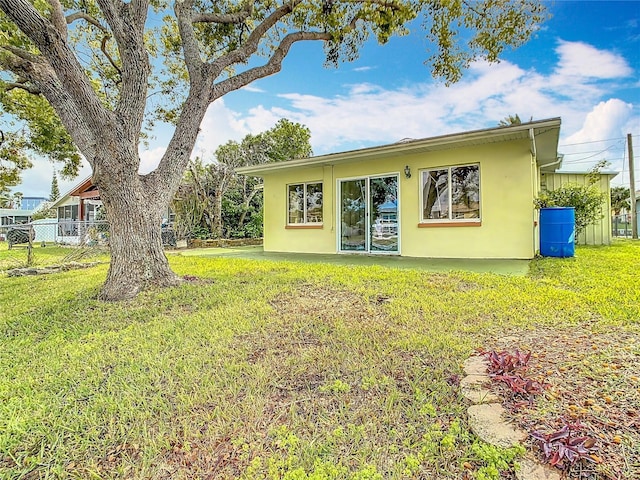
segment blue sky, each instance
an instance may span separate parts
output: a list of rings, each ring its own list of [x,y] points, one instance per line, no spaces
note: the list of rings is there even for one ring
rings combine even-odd
[[[320,43],[296,45],[286,60],[280,73],[227,96],[211,106],[203,123],[194,154],[210,160],[218,145],[269,129],[282,117],[307,125],[312,133],[311,142],[316,155],[390,143],[406,138],[422,138],[449,133],[495,126],[507,115],[518,113],[522,120],[562,117],[560,151],[565,154],[564,170],[586,170],[603,157],[611,162],[610,169],[621,172],[613,183],[628,185],[625,135],[634,134],[635,157],[640,159],[640,1],[555,1],[547,3],[552,16],[524,47],[504,53],[502,63],[490,65],[480,62],[471,66],[460,82],[450,87],[432,79],[428,67],[424,65],[428,47],[417,22],[409,36],[394,39],[383,47],[372,42],[365,45],[358,60],[335,69],[323,67],[323,53]],[[23,175],[23,184],[15,189],[27,195],[49,196],[52,164],[38,160],[35,169]],[[168,132],[159,131],[146,150],[141,151],[142,171],[151,171],[164,151]],[[640,160],[636,160],[636,188],[640,188]],[[59,183],[62,193],[72,186],[76,181]],[[89,175],[86,166],[81,175]]]

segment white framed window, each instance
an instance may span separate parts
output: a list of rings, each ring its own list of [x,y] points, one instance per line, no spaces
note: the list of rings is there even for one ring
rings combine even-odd
[[[322,182],[310,182],[306,183],[291,184],[287,185],[288,199],[288,203],[287,224],[291,225],[308,224],[322,224],[323,220],[323,186]]]
[[[456,166],[440,167],[420,170],[421,186],[421,222],[480,222],[480,173],[478,164]]]

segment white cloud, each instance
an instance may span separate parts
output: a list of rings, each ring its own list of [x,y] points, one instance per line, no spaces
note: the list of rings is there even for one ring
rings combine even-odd
[[[219,99],[210,105],[200,127],[200,131],[192,155],[193,157],[198,156],[202,158],[206,161],[211,159],[218,146],[225,143],[230,140],[238,140],[245,136],[249,131],[246,119],[242,119],[240,114],[226,107],[224,99]]]
[[[163,146],[161,147],[157,147],[150,150],[144,150],[139,152],[141,162],[139,168],[139,173],[144,174],[148,173],[155,169],[159,163],[163,155],[167,148]]]
[[[631,116],[633,111],[633,105],[614,98],[599,103],[586,115],[581,129],[566,138],[566,143],[577,143],[616,138],[624,136],[625,132],[624,128]]]
[[[564,154],[562,170],[575,171],[587,171],[603,159],[610,163],[605,169],[609,171],[624,172],[627,168],[625,163],[626,153],[626,133],[637,130],[640,126],[640,117],[634,116],[633,105],[616,98],[598,103],[583,118],[583,123],[579,129],[561,140],[560,152]],[[619,184],[625,180],[624,175],[619,175],[614,180],[614,184]],[[629,125],[635,123],[636,130],[630,130]]]
[[[556,74],[562,77],[577,77],[599,79],[605,79],[622,78],[631,75],[633,72],[624,58],[612,52],[604,50],[600,50],[588,44],[581,42],[569,42],[560,40],[556,52],[559,57],[559,62]]]
[[[264,90],[260,88],[250,84],[250,85],[243,86],[241,90],[249,92],[258,93],[264,93]]]
[[[534,70],[526,70],[506,60],[498,64],[474,63],[460,82],[448,88],[441,84],[425,83],[397,89],[387,89],[371,83],[364,83],[345,86],[345,93],[332,96],[309,95],[292,92],[280,94],[279,98],[286,101],[285,105],[271,108],[261,105],[236,119],[254,131],[261,131],[271,127],[278,118],[285,117],[304,124],[311,129],[314,152],[320,154],[393,142],[406,137],[419,138],[452,132],[493,126],[508,115],[518,113],[523,121],[561,116],[563,121],[563,132],[572,135],[606,135],[605,128],[619,132],[621,123],[628,122],[632,107],[619,100],[610,98],[614,82],[629,76],[632,71],[623,58],[614,53],[597,49],[585,43],[560,41],[557,48],[559,58],[557,66],[551,74],[545,75]]]

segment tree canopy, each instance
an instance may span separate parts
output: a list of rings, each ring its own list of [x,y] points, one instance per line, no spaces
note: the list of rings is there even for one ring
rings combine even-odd
[[[355,59],[362,44],[372,38],[384,45],[393,35],[406,35],[409,23],[422,27],[430,49],[426,54],[433,75],[449,83],[459,80],[466,66],[479,59],[495,62],[506,48],[518,46],[528,40],[545,17],[545,8],[539,0],[215,0],[180,0],[170,3],[160,0],[0,0],[0,106],[13,122],[11,141],[16,148],[2,156],[14,173],[27,166],[24,150],[44,153],[64,164],[59,173],[74,172],[82,154],[91,166],[93,183],[98,186],[110,225],[111,264],[100,297],[107,299],[130,298],[148,286],[176,285],[181,281],[170,269],[162,248],[160,230],[161,218],[185,172],[204,116],[210,103],[261,78],[280,72],[283,61],[296,43],[314,41],[322,43],[327,65]],[[171,122],[175,128],[157,168],[147,175],[139,175],[139,145],[157,121]]]
[[[199,158],[191,162],[177,193],[172,202],[172,208],[176,215],[176,228],[179,235],[203,238],[238,237],[260,237],[262,233],[262,199],[260,193],[263,179],[235,174],[235,168],[243,166],[276,162],[311,156],[310,130],[303,125],[282,118],[270,129],[255,135],[246,135],[240,142],[230,141],[216,149],[215,160],[205,165]]]
[[[292,45],[298,42],[315,40],[323,42],[327,66],[357,58],[360,45],[372,37],[383,45],[394,35],[408,34],[407,23],[420,20],[430,48],[425,63],[431,66],[433,75],[449,83],[456,82],[472,61],[479,59],[496,62],[505,48],[523,44],[544,19],[544,8],[538,0],[489,0],[475,1],[453,0],[339,0],[274,2],[270,0],[205,2],[192,0],[172,2],[146,0],[127,3],[116,0],[73,0],[61,3],[57,0],[1,0],[0,7],[0,65],[5,72],[0,78],[0,109],[7,136],[6,147],[0,151],[0,161],[14,164],[14,175],[31,164],[23,157],[27,150],[63,163],[61,174],[65,178],[76,173],[80,160],[78,139],[73,140],[57,114],[72,115],[60,105],[64,91],[70,93],[72,81],[99,111],[105,110],[117,113],[137,84],[146,95],[144,112],[136,105],[136,115],[146,114],[145,120],[131,119],[136,126],[152,128],[158,120],[177,124],[194,80],[207,81],[210,99],[218,98],[257,79],[277,72]],[[134,73],[123,64],[131,60],[142,69]],[[68,79],[56,78],[61,68],[70,68]],[[262,65],[250,59],[266,58]],[[50,85],[44,85],[51,79],[59,80]]]
[[[611,188],[611,207],[613,211],[616,215],[619,215],[622,209],[630,210],[630,190],[628,187],[620,186],[616,186]]]

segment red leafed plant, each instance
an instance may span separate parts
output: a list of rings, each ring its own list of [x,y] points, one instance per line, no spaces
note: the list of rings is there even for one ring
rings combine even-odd
[[[513,392],[532,396],[540,394],[544,389],[549,388],[549,384],[543,383],[518,375],[496,375],[491,377],[495,381],[500,381],[506,384],[511,390]]]
[[[544,434],[538,431],[535,431],[529,434],[539,442],[539,446],[543,450],[545,457],[550,465],[563,469],[566,464],[571,465],[583,459],[596,463],[598,458],[594,453],[597,449],[596,442],[594,438],[587,436],[572,436],[572,432],[578,431],[575,426],[565,424],[560,430],[549,434]]]
[[[512,372],[518,369],[525,369],[531,356],[531,352],[526,353],[517,350],[512,354],[506,351],[497,352],[494,350],[492,351],[481,351],[480,353],[489,360],[489,373],[493,375],[500,375]]]

